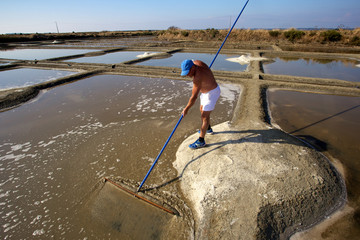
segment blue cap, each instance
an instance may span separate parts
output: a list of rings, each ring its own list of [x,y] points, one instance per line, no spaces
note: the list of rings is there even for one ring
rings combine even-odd
[[[181,76],[186,76],[189,72],[191,68],[194,64],[192,60],[186,59],[188,60],[184,60],[181,65],[182,73],[181,71]]]

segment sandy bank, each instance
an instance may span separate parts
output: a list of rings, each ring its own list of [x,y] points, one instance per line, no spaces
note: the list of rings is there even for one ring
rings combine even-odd
[[[188,145],[196,139],[198,134],[192,135],[181,144],[176,155],[176,160],[173,164],[181,177],[181,188],[185,195],[191,203],[194,211],[196,226],[196,239],[285,239],[294,232],[312,225],[322,219],[343,204],[345,197],[345,185],[336,170],[323,155],[296,139],[278,130],[262,124],[253,123],[242,126],[233,126],[227,123],[214,126],[215,134],[207,136],[208,147],[194,151],[189,149]]]

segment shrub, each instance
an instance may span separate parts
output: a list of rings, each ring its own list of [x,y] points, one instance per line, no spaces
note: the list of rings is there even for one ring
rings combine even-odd
[[[162,30],[158,32],[158,35],[164,35],[166,32],[166,30]]]
[[[284,33],[285,38],[292,42],[295,42],[293,41],[298,40],[302,38],[305,34],[305,32],[299,30],[293,29],[290,30],[285,32]]]
[[[213,28],[209,29],[207,29],[208,32],[211,38],[215,38],[219,33],[219,31]]]
[[[271,30],[270,29],[269,34],[271,37],[275,37],[275,38],[279,36],[280,35],[280,31],[277,31]]]
[[[181,31],[181,35],[185,37],[188,37],[189,36],[189,32],[187,31]]]
[[[316,35],[318,33],[315,31],[311,31],[309,34],[310,37],[312,37]]]
[[[324,32],[320,35],[322,36],[324,41],[328,41],[333,42],[339,41],[343,38],[342,37],[341,33],[335,30],[329,30]]]
[[[354,36],[350,41],[350,43],[351,45],[360,46],[360,37],[356,36]]]

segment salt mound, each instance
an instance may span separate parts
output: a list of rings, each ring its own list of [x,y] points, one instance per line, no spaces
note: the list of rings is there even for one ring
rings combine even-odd
[[[267,58],[261,57],[254,57],[247,55],[241,55],[240,57],[234,58],[228,58],[226,59],[227,61],[239,63],[239,64],[244,65],[248,64],[252,61],[260,61],[267,60]]]
[[[157,54],[157,53],[144,52],[146,53],[135,56],[138,58],[141,58],[153,56]]]
[[[179,146],[173,165],[181,178],[180,186],[184,194],[191,204],[197,226],[197,239],[286,239],[294,232],[310,226],[340,206],[345,198],[345,186],[342,182],[341,177],[322,154],[295,138],[277,129],[267,126],[262,126],[259,122],[233,126],[226,122],[212,127],[216,134],[207,136],[207,147],[195,150],[188,149],[188,145],[198,139],[198,134],[194,133]]]

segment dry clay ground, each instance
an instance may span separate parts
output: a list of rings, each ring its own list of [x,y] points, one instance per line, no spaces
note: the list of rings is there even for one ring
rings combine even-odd
[[[346,202],[346,191],[344,182],[341,176],[328,159],[308,145],[272,126],[270,117],[267,109],[266,90],[270,87],[352,96],[360,96],[360,84],[337,80],[273,75],[263,74],[261,62],[255,61],[250,64],[247,72],[241,73],[213,71],[219,82],[232,82],[242,85],[242,91],[232,121],[214,126],[215,134],[206,137],[208,147],[194,151],[189,150],[187,146],[196,139],[197,133],[190,137],[180,146],[173,164],[180,176],[180,184],[186,202],[190,205],[194,216],[194,232],[192,236],[197,239],[286,239],[294,232],[314,225],[341,207]],[[8,69],[19,67],[32,67],[74,70],[81,72],[77,75],[23,89],[1,92],[0,97],[0,108],[8,108],[21,103],[37,95],[40,90],[96,74],[103,73],[179,79],[179,68],[134,66],[130,62],[113,65],[105,64],[85,64],[75,63],[70,66],[57,59],[37,61],[19,61],[1,68]],[[223,52],[240,53],[249,52],[255,57],[271,55],[290,56],[294,55],[327,58],[340,58],[341,54],[285,52],[274,46],[272,50],[243,50],[224,49]],[[169,44],[168,48],[154,46],[140,47],[126,50],[139,50],[161,52],[165,55],[178,51],[201,52],[215,52],[213,48],[193,49],[183,47],[179,49]],[[118,51],[122,49],[113,49],[87,54],[90,55],[103,54],[107,51]],[[345,57],[360,57],[356,54],[349,54]]]

